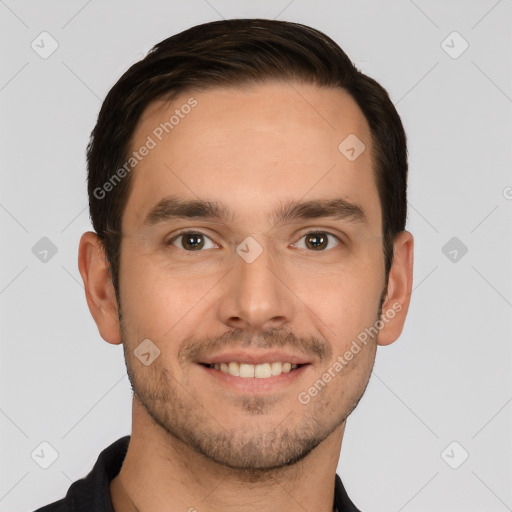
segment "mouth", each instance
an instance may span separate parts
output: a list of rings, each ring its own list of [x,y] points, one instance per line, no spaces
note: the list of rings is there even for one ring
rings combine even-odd
[[[235,377],[261,379],[265,379],[273,377],[277,377],[284,374],[293,372],[306,365],[309,363],[302,364],[287,362],[266,362],[258,364],[245,363],[241,363],[234,361],[229,362],[213,363],[200,363],[201,365],[219,372],[230,375]]]
[[[220,386],[230,393],[259,394],[269,395],[279,392],[283,392],[291,386],[298,386],[306,378],[305,374],[311,373],[313,366],[313,361],[306,355],[291,351],[277,350],[255,351],[245,351],[236,350],[204,356],[196,361],[197,367],[202,370],[212,386]]]

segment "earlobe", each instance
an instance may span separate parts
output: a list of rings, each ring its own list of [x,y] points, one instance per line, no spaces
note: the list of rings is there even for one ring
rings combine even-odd
[[[403,329],[409,306],[411,296],[413,275],[414,245],[413,235],[407,231],[403,231],[395,237],[393,262],[390,271],[386,299],[382,307],[381,319],[383,326],[378,335],[378,345],[384,346],[389,345],[398,339]]]
[[[103,339],[112,344],[118,344],[122,341],[118,315],[118,307],[114,289],[108,267],[108,263],[101,240],[95,232],[87,232],[82,235],[79,246],[78,263],[79,270],[83,280],[88,306]]]

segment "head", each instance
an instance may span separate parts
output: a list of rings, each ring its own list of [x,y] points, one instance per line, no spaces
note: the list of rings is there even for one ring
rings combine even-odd
[[[338,45],[320,31],[290,22],[253,19],[220,21],[197,26],[162,41],[120,78],[104,101],[87,150],[89,203],[94,232],[82,236],[79,263],[91,311],[105,341],[122,344],[135,398],[159,428],[210,459],[233,468],[266,469],[288,465],[304,457],[343,424],[364,393],[372,369],[377,345],[391,344],[402,332],[412,284],[412,236],[406,230],[407,149],[403,125],[387,93],[376,81],[358,71]],[[207,365],[231,357],[236,360],[240,352],[301,361],[289,384],[276,387],[257,377],[259,390],[247,392],[219,379]],[[136,351],[150,353],[143,364]]]

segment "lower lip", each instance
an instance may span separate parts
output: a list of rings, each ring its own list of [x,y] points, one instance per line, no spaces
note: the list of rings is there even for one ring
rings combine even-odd
[[[282,373],[278,376],[274,376],[266,378],[247,378],[235,376],[200,364],[197,365],[220,384],[232,390],[248,393],[267,393],[276,391],[292,384],[302,377],[305,372],[308,371],[310,364],[304,364],[289,372]]]

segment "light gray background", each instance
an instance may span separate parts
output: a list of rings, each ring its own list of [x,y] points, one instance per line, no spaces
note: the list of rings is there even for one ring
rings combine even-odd
[[[100,337],[87,307],[77,264],[77,247],[80,235],[89,228],[84,151],[102,99],[123,71],[162,39],[198,23],[232,17],[267,17],[306,23],[332,36],[358,65],[387,88],[403,120],[409,138],[410,168],[408,229],[416,236],[414,290],[406,328],[397,343],[378,350],[376,367],[365,395],[348,422],[338,470],[354,503],[367,512],[459,511],[498,512],[512,509],[511,257],[512,165],[512,4],[511,0],[451,1],[258,1],[26,1],[0,0],[0,80],[1,158],[0,219],[2,233],[0,277],[1,337],[0,454],[0,511],[28,511],[62,497],[72,481],[86,475],[102,449],[131,430],[131,393],[120,346],[107,345]],[[60,455],[48,469],[42,469],[30,456],[43,440],[51,444]],[[58,49],[45,60],[30,47],[44,30],[58,42]],[[31,251],[40,238],[49,237],[59,251],[44,264]],[[441,250],[455,236],[469,251],[454,263]],[[460,52],[465,42],[451,33],[456,30],[470,47],[456,59],[447,54]],[[457,470],[449,467],[460,462],[465,450],[470,456]]]

